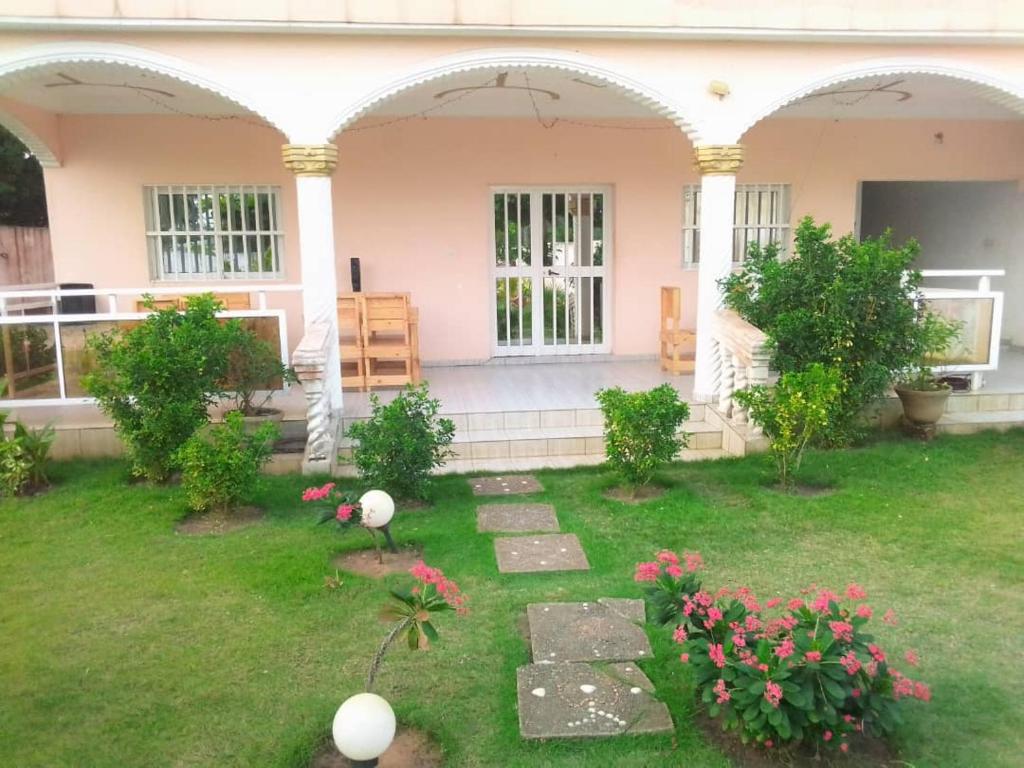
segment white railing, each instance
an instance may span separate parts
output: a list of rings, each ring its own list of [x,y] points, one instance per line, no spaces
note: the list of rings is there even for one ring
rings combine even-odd
[[[713,321],[712,336],[719,363],[718,396],[718,409],[724,418],[735,424],[741,425],[749,423],[749,413],[732,397],[736,391],[752,386],[767,384],[769,376],[770,353],[766,336],[762,331],[743,319],[734,310],[716,310]],[[751,428],[754,433],[760,433],[760,428],[751,422]]]
[[[998,369],[1002,324],[1004,293],[991,289],[991,279],[1006,276],[1003,269],[938,269],[920,271],[924,279],[948,279],[961,281],[977,279],[977,288],[945,288],[930,286],[921,288],[922,297],[931,310],[964,324],[959,338],[935,368],[939,372],[972,373],[972,388],[981,387],[981,372]]]
[[[128,288],[60,289],[55,287],[24,286],[14,290],[0,291],[0,338],[3,342],[5,376],[1,377],[0,406],[13,407],[84,404],[94,402],[91,398],[68,391],[73,384],[65,368],[65,340],[67,331],[81,331],[83,344],[86,327],[92,324],[145,319],[149,311],[122,311],[118,300],[133,296],[137,301],[144,293],[159,297],[199,295],[208,292],[219,295],[248,294],[257,296],[256,309],[228,309],[217,314],[221,318],[275,318],[277,325],[281,361],[288,364],[287,329],[285,310],[267,308],[267,293],[302,293],[301,285],[219,285]],[[61,300],[68,298],[89,296],[106,299],[106,312],[61,313]],[[31,359],[38,354],[29,341],[27,329],[40,328],[53,348],[42,361]],[[12,331],[18,326],[26,329],[21,350],[14,350]],[[43,381],[24,387],[24,381],[46,376]],[[18,397],[19,393],[33,390],[35,397]],[[56,381],[48,376],[55,371]],[[23,370],[16,370],[21,362]]]

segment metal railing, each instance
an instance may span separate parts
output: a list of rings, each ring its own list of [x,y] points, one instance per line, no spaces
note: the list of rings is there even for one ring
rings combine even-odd
[[[120,305],[129,296],[136,300],[147,294],[156,297],[181,297],[211,292],[219,296],[246,294],[256,296],[255,308],[218,311],[218,317],[246,319],[266,318],[276,325],[277,342],[282,362],[289,363],[286,310],[268,308],[267,294],[302,293],[302,285],[217,285],[168,287],[65,289],[55,287],[25,286],[15,290],[0,291],[0,341],[3,347],[3,375],[0,379],[0,407],[15,407],[80,404],[93,402],[80,388],[77,377],[82,371],[67,370],[68,357],[85,354],[85,339],[91,325],[94,332],[108,330],[116,324],[144,320],[150,311],[123,311]],[[87,313],[62,312],[62,300],[77,297],[95,297],[106,301],[106,310]]]

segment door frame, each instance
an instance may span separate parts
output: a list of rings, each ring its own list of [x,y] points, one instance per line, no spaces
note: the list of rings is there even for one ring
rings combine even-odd
[[[492,357],[502,357],[544,358],[548,356],[567,355],[577,356],[610,354],[613,344],[612,325],[614,301],[614,254],[615,250],[614,227],[614,185],[599,184],[525,184],[521,185],[509,184],[492,185],[488,188],[487,205],[488,217],[487,221],[488,297],[489,329]],[[582,348],[578,345],[544,346],[542,335],[533,334],[534,342],[530,347],[503,347],[497,344],[497,298],[495,289],[497,274],[493,195],[498,194],[528,193],[596,193],[604,195],[603,250],[604,287],[602,293],[602,343]],[[530,227],[534,237],[542,244],[543,229]],[[530,264],[542,269],[542,248],[530,250],[541,258],[540,265]]]

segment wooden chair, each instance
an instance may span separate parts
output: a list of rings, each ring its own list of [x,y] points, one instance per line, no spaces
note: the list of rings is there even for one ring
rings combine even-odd
[[[413,346],[413,326],[409,295],[405,293],[376,293],[363,295],[363,315],[362,319],[364,352],[366,363],[367,386],[402,386],[414,382]]]
[[[366,390],[366,375],[362,325],[363,303],[361,294],[343,294],[337,298],[337,314],[339,330],[339,348],[342,370],[342,386]]]
[[[681,291],[679,287],[661,287],[661,311],[660,356],[662,370],[675,375],[694,372],[695,360],[691,351],[695,344],[695,332],[681,328]]]

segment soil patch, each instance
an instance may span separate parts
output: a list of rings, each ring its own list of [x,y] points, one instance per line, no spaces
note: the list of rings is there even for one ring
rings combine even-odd
[[[426,734],[415,729],[399,727],[395,739],[389,748],[379,759],[379,768],[438,768],[443,765],[443,756],[439,747],[432,742]],[[333,742],[329,740],[315,753],[309,768],[350,768],[352,763],[339,753]]]
[[[262,521],[266,514],[259,507],[245,506],[227,513],[206,513],[188,516],[176,525],[176,530],[179,534],[192,536],[197,535],[223,534],[249,527]]]
[[[395,501],[396,507],[396,514],[402,512],[422,512],[430,509],[434,506],[431,502],[420,499],[398,499]]]
[[[830,496],[836,492],[837,487],[829,485],[801,484],[797,483],[784,488],[777,484],[773,484],[765,486],[768,490],[779,494],[809,498]]]
[[[721,721],[712,719],[701,711],[694,714],[694,722],[708,740],[724,753],[736,768],[830,768],[834,766],[845,768],[902,768],[907,764],[898,759],[888,744],[880,740],[855,735],[849,738],[850,750],[846,755],[838,751],[815,754],[813,748],[789,750],[771,750],[743,744],[735,731],[722,732]]]
[[[611,500],[629,504],[638,504],[662,497],[668,491],[664,487],[652,485],[642,486],[635,489],[625,486],[616,486],[605,490],[602,495],[606,498]]]
[[[391,553],[384,548],[382,554],[383,563],[378,562],[376,549],[359,550],[344,553],[332,559],[331,566],[335,568],[371,578],[378,579],[391,574],[400,573],[406,573],[423,558],[421,548],[415,546],[399,547],[399,552],[395,554]]]

